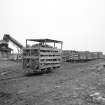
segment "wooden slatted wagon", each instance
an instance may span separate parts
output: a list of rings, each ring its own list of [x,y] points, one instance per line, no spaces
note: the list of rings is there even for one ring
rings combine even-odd
[[[59,68],[61,66],[62,58],[62,46],[63,42],[61,41],[54,40],[50,39],[26,39],[26,48],[23,49],[23,69],[25,69],[25,71],[29,73],[40,72],[45,72],[51,70],[55,68]],[[37,44],[35,44],[31,46],[28,46],[28,41],[35,42],[39,43]],[[58,44],[59,42],[60,46],[60,49],[59,49],[55,46],[56,42]],[[49,45],[49,43],[53,43],[54,46]]]

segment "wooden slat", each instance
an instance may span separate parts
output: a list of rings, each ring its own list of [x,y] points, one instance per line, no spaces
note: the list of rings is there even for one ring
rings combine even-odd
[[[54,48],[52,48],[40,47],[40,50],[44,50],[47,51],[45,50],[49,51],[53,51],[54,53],[54,51],[59,52],[59,50]]]
[[[44,64],[51,63],[60,63],[60,61],[40,61],[40,63],[46,63]]]
[[[40,52],[40,55],[57,55],[61,56],[61,53],[57,52],[58,53],[54,52]]]
[[[44,56],[46,57],[40,57],[40,59],[61,59],[61,56],[53,56],[55,57],[51,56],[52,57],[46,56],[48,57]]]
[[[52,67],[50,68],[55,67],[60,67],[62,65],[58,64],[52,64],[54,65],[49,65],[41,66],[41,69],[49,68]]]
[[[41,50],[39,51],[44,50],[47,51],[45,50],[51,51],[55,51],[59,52],[60,50],[53,48],[40,47],[30,47],[28,48],[24,48],[23,51],[34,50],[36,50],[40,49]]]

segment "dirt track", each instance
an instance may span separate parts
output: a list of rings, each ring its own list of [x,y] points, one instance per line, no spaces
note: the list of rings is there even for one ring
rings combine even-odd
[[[93,61],[85,63],[79,63],[75,64],[67,63],[62,64],[62,68],[58,69],[60,70],[55,70],[51,73],[40,75],[25,76],[22,67],[21,63],[19,63],[8,61],[0,61],[0,105],[105,105],[105,69],[103,64],[105,61],[101,60],[97,60],[99,61]]]

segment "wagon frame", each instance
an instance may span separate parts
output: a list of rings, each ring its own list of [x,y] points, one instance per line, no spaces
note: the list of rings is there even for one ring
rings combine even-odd
[[[23,69],[27,69],[25,70],[30,73],[31,71],[31,73],[35,72],[39,72],[40,70],[40,72],[45,71],[43,72],[54,69],[55,68],[59,68],[61,66],[62,58],[62,48],[63,42],[61,41],[49,39],[26,39],[26,48],[23,49]],[[36,44],[30,47],[29,48],[28,43],[29,41],[38,42],[38,45],[36,45]],[[61,45],[60,49],[59,49],[54,45],[59,44]],[[46,45],[49,43],[53,43],[53,46]]]

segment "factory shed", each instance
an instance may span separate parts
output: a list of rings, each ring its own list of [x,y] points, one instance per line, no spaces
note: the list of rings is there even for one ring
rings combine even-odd
[[[8,47],[8,43],[5,41],[4,40],[0,40],[0,59],[8,59],[10,57],[12,49]]]

